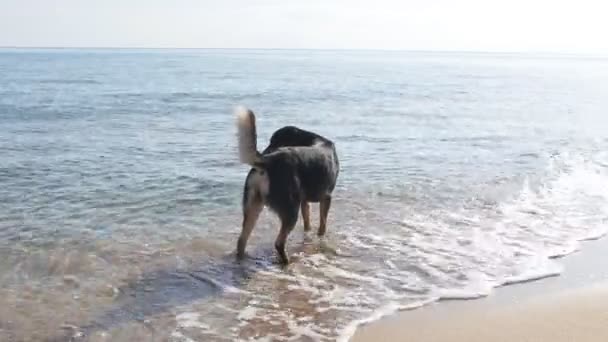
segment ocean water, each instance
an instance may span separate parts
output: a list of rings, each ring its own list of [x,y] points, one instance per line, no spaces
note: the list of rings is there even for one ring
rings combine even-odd
[[[494,287],[560,274],[559,257],[577,251],[582,240],[602,237],[608,228],[608,61],[570,56],[384,52],[231,50],[30,50],[0,49],[0,340],[5,341],[321,341],[348,340],[358,325],[388,314],[449,298],[474,298],[490,294]],[[263,149],[273,131],[287,124],[315,131],[336,141],[342,167],[326,238],[304,233],[300,222],[287,243],[293,262],[286,269],[278,266],[273,246],[279,220],[271,213],[264,212],[248,245],[249,259],[237,264],[233,255],[241,221],[240,196],[248,168],[238,163],[232,106],[245,104],[258,113],[259,146]],[[312,222],[318,222],[318,207],[314,205]]]

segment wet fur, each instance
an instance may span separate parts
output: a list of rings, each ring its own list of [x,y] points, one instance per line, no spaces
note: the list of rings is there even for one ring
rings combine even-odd
[[[243,193],[243,227],[237,246],[237,257],[243,257],[248,239],[263,207],[267,206],[278,215],[281,221],[281,229],[274,243],[282,263],[289,263],[285,248],[286,239],[297,222],[300,207],[302,210],[305,229],[310,229],[308,202],[319,202],[321,210],[318,235],[325,235],[327,218],[331,203],[331,198],[339,172],[339,163],[333,142],[317,134],[289,125],[276,131],[271,138],[269,146],[261,153],[257,152],[255,121],[255,115],[249,109],[241,109],[237,112],[239,135],[239,153],[241,161],[252,166],[245,182]]]

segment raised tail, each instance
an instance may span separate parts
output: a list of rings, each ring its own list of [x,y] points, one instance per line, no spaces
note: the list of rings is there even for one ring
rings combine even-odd
[[[254,112],[244,107],[238,107],[236,110],[238,134],[239,157],[240,161],[253,167],[260,167],[262,163],[262,158],[257,149],[257,136],[255,118]]]

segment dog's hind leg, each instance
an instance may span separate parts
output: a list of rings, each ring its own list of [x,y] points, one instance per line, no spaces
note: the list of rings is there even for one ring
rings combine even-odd
[[[311,228],[310,223],[310,206],[308,202],[304,201],[302,201],[301,205],[301,209],[304,226],[304,231],[308,232]]]
[[[263,208],[263,202],[259,194],[253,192],[248,195],[252,198],[248,198],[244,201],[242,229],[237,245],[237,258],[242,259],[245,255],[245,251],[248,239],[251,233],[255,226],[257,220]]]
[[[326,195],[320,202],[320,225],[318,231],[318,236],[324,236],[326,232],[327,219],[331,205],[331,199],[332,201],[331,195]]]
[[[285,265],[289,263],[289,259],[286,252],[285,248],[287,239],[290,233],[296,225],[298,216],[298,210],[299,204],[294,207],[295,210],[291,210],[281,215],[281,228],[275,242],[275,247],[278,253],[280,261]]]

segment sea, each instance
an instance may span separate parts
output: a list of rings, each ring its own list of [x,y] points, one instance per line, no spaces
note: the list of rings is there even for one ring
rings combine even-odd
[[[490,295],[497,287],[558,275],[563,271],[559,258],[581,249],[581,240],[601,238],[608,230],[608,59],[572,55],[375,51],[172,49],[6,49],[0,49],[0,341],[348,341],[358,326],[402,310],[409,310],[447,299],[471,299]],[[299,221],[286,246],[293,262],[285,268],[279,265],[273,246],[280,220],[265,209],[250,239],[247,258],[238,263],[234,255],[242,218],[240,202],[248,167],[238,162],[233,107],[244,104],[257,114],[259,149],[264,148],[274,130],[291,124],[326,136],[336,143],[341,169],[329,219],[327,237],[317,238],[319,206],[313,205],[313,232],[305,233]]]

